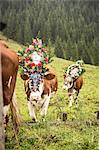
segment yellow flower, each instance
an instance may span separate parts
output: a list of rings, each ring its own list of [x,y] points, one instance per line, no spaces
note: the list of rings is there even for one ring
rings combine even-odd
[[[36,47],[35,50],[38,51],[38,47]]]
[[[48,68],[48,65],[44,64],[44,68]]]
[[[34,46],[33,45],[29,45],[29,49],[33,50],[34,48]]]
[[[31,59],[32,55],[32,54],[30,54],[29,56]]]
[[[29,64],[30,66],[31,61],[27,61],[29,62],[25,62],[25,66],[26,68]]]
[[[34,67],[36,66],[32,66],[32,69],[36,68]]]
[[[29,66],[28,65],[28,63],[25,63],[25,67]]]
[[[26,55],[28,54],[24,54],[24,57],[28,56]]]
[[[38,44],[38,48],[41,48],[43,46],[39,45]]]

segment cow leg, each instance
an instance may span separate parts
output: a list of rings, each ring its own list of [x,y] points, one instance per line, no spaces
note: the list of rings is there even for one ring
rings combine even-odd
[[[15,90],[16,79],[17,73],[16,73],[12,76],[10,76],[8,84],[8,86],[10,93],[9,97],[10,103],[10,107],[12,115],[13,126],[14,126],[15,131],[18,131],[18,126],[20,123],[19,114],[18,112],[17,114],[18,110],[15,100],[16,98],[15,97],[14,88]],[[13,96],[13,100],[12,98]]]
[[[10,103],[9,105],[5,105],[3,108],[3,112],[4,124],[6,130],[6,126],[8,122],[8,115],[7,114],[10,108]]]
[[[78,97],[79,91],[77,91],[76,94],[75,102],[77,105],[78,101]]]
[[[35,108],[35,104],[34,106],[29,100],[28,103],[29,114],[32,119],[33,122],[37,122],[36,121]]]
[[[69,103],[69,107],[71,107],[74,101],[74,97],[73,96],[75,91],[72,89],[68,89],[68,95],[70,99]]]
[[[73,94],[72,94],[70,95],[69,96],[70,100],[69,104],[69,108],[70,106],[71,108],[74,101]]]
[[[45,95],[44,98],[44,102],[41,109],[40,115],[43,117],[45,117],[47,113],[49,103],[50,99],[50,95],[48,96],[49,95]]]

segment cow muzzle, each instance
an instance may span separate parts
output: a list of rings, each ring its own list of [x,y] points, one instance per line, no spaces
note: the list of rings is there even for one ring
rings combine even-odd
[[[32,100],[36,101],[40,101],[41,100],[41,96],[40,92],[31,92],[30,97],[30,101],[34,101]]]
[[[68,76],[67,78],[66,76],[64,83],[64,87],[63,88],[67,90],[73,87],[73,79],[72,78]]]
[[[63,90],[68,90],[68,85],[67,87],[64,83],[63,88]]]

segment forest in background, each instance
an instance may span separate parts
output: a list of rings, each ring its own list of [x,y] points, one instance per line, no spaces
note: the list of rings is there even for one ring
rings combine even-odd
[[[48,45],[50,48],[53,47],[54,54],[58,57],[74,61],[79,59],[83,59],[85,63],[87,63],[95,65],[99,65],[99,2],[94,0],[74,0],[21,0],[3,0],[5,1],[0,1],[0,20],[6,23],[7,23],[7,27],[3,32],[7,37],[15,40],[19,42],[20,43],[27,45],[31,43],[32,39],[32,38],[37,37],[42,38],[46,45]]]

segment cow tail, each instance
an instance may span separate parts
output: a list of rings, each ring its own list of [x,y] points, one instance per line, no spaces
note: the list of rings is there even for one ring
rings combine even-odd
[[[16,99],[16,95],[14,91],[13,97],[10,103],[10,105],[12,116],[13,125],[16,132],[17,131],[18,133],[18,128],[20,124],[20,116],[18,107]]]

